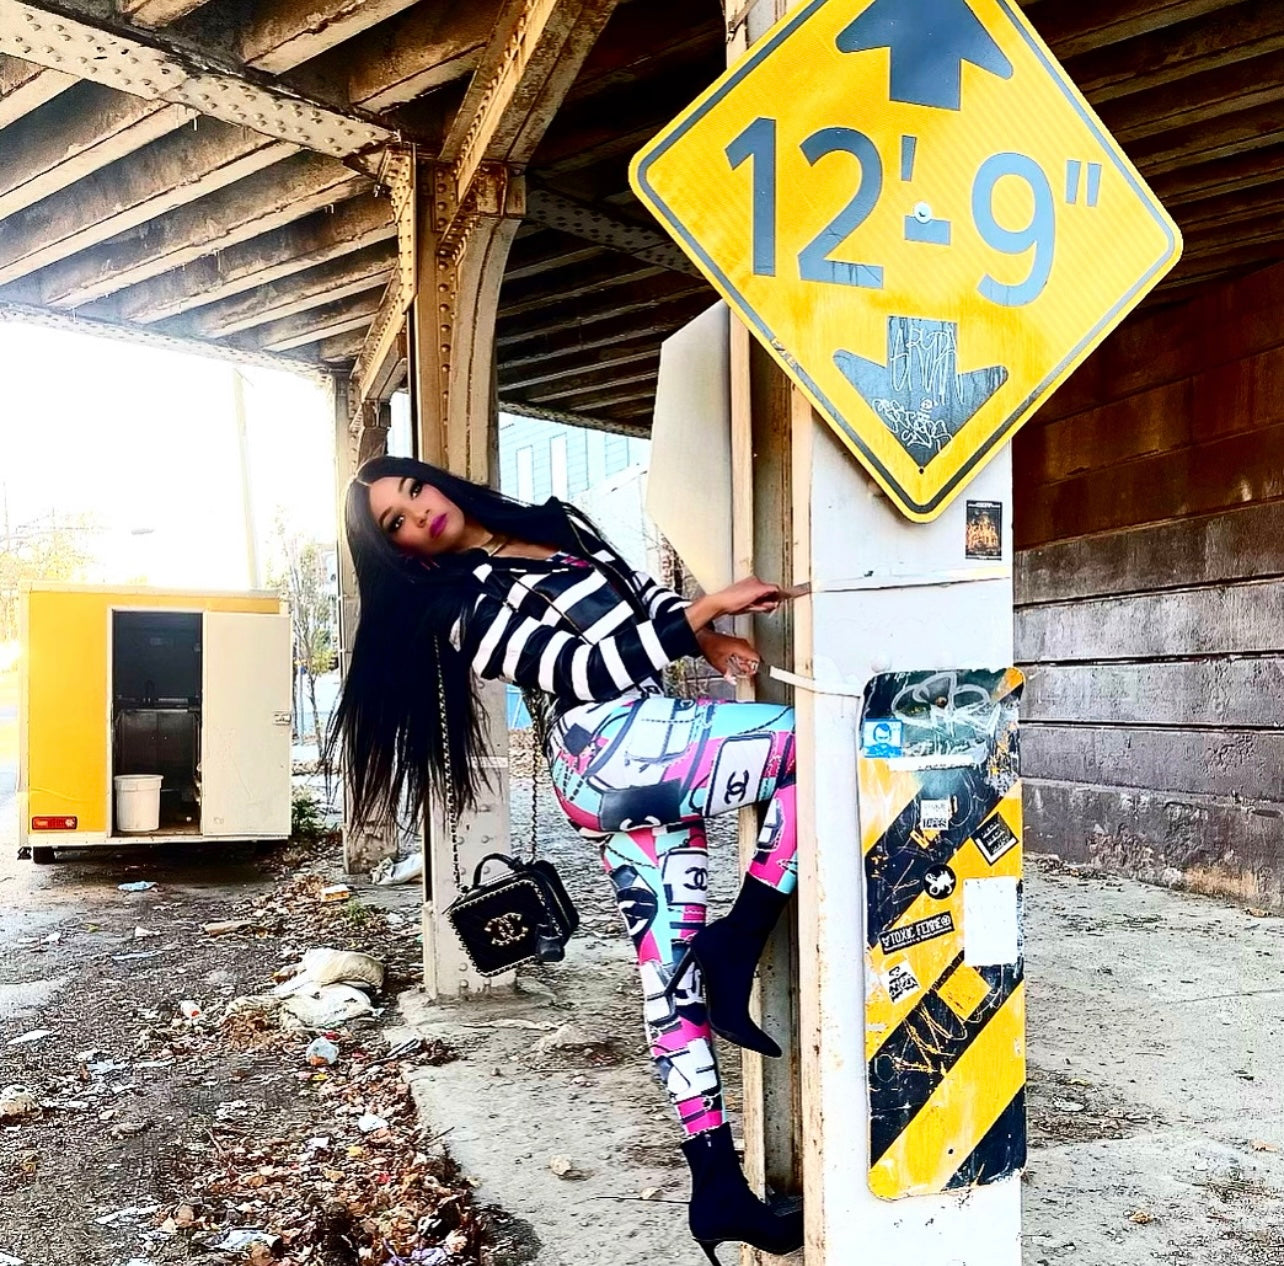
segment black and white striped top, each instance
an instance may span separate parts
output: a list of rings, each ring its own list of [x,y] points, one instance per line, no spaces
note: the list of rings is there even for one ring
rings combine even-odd
[[[609,575],[587,562],[561,553],[548,560],[509,558],[487,560],[473,570],[481,589],[471,608],[456,622],[451,641],[467,656],[478,675],[549,695],[555,716],[579,705],[662,692],[659,671],[679,658],[701,655],[699,644],[685,616],[686,601],[644,573],[634,571],[601,540],[589,543],[594,560],[613,564],[632,583],[632,596],[646,617],[619,591]]]

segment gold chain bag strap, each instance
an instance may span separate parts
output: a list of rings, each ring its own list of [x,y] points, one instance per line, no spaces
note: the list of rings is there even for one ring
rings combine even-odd
[[[541,752],[533,752],[530,859],[499,853],[489,854],[476,865],[471,886],[465,886],[460,860],[460,829],[446,716],[445,683],[438,644],[439,709],[445,768],[446,813],[451,837],[454,876],[459,895],[444,912],[475,969],[484,977],[499,975],[531,961],[556,962],[565,958],[565,944],[578,928],[580,918],[556,870],[550,862],[536,857],[538,834],[538,791],[536,779]],[[492,860],[506,866],[507,872],[483,882],[483,871]]]

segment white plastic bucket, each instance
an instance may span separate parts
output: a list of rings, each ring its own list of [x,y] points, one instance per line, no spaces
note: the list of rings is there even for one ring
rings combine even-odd
[[[117,775],[114,779],[117,830],[124,832],[150,832],[159,828],[160,798],[163,777],[159,775]]]

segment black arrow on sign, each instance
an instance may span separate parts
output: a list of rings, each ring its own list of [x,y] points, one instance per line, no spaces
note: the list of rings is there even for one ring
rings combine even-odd
[[[833,361],[922,470],[1009,378],[1007,368],[999,365],[963,373],[957,371],[957,323],[913,317],[893,316],[888,319],[887,361],[884,365],[842,349],[834,354]]]
[[[1012,64],[964,0],[876,0],[839,34],[835,43],[841,52],[856,52],[888,47],[891,51],[891,100],[957,111],[961,109],[961,67],[965,61],[1008,80],[1013,72]]]

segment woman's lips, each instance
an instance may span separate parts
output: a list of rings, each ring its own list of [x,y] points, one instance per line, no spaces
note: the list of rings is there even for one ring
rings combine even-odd
[[[431,522],[429,528],[430,538],[435,539],[443,532],[447,524],[448,518],[447,514],[443,512],[434,518]]]

